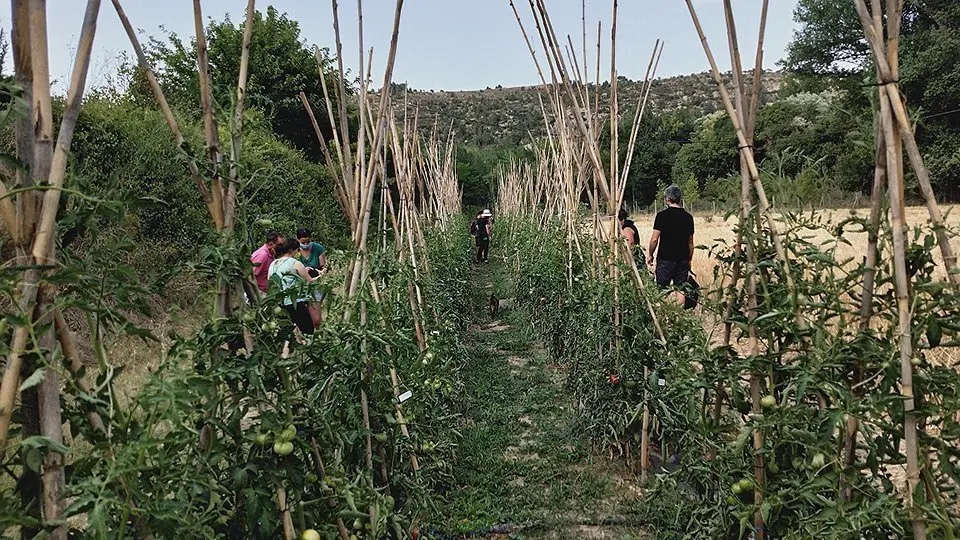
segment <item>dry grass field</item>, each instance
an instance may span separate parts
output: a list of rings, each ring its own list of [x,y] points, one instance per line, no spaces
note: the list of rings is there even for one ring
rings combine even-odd
[[[723,214],[703,213],[695,213],[696,244],[708,248],[719,242],[733,242],[735,233],[736,216],[726,219]],[[691,267],[703,286],[710,286],[713,281],[713,272],[716,262],[710,255],[708,249],[698,249]],[[861,260],[866,251],[867,238],[865,233],[848,233],[846,238],[851,244],[838,247],[838,255],[844,259]],[[817,215],[829,223],[837,223],[853,215],[865,217],[869,215],[869,209],[833,209],[820,211]],[[908,207],[907,212],[907,221],[912,226],[929,224],[929,216],[926,207]],[[940,210],[945,214],[948,227],[960,228],[960,206],[956,205],[951,206],[943,205]],[[652,226],[653,214],[635,214],[632,218],[643,236],[647,235]],[[830,240],[830,236],[824,231],[811,231],[813,237],[824,242]],[[960,238],[956,238],[953,243],[955,251],[960,252]],[[939,250],[935,250],[935,258],[940,261]],[[641,243],[645,246],[648,238],[643,238]]]
[[[725,216],[711,213],[695,213],[695,239],[698,247],[691,268],[704,288],[714,285],[713,273],[717,262],[709,253],[709,248],[720,242],[729,243],[735,239],[736,216],[726,219]],[[845,237],[850,245],[840,245],[837,249],[837,255],[851,264],[859,264],[866,252],[867,238],[866,233],[847,233]],[[868,217],[870,209],[832,209],[820,211],[817,215],[826,224],[835,224],[852,216]],[[941,347],[929,352],[932,360],[947,365],[960,365],[960,349]],[[929,225],[929,215],[926,207],[908,207],[907,212],[907,221],[910,226],[920,226]],[[953,229],[960,229],[960,205],[942,205],[941,210],[945,217],[947,226]],[[653,214],[637,214],[632,217],[643,236],[652,228]],[[809,236],[811,241],[832,242],[833,238],[826,230],[810,230]],[[719,339],[720,322],[704,313],[704,324],[708,329],[716,332],[716,338]],[[938,271],[946,278],[939,249],[934,247],[934,259],[940,261]],[[960,236],[952,242],[955,252],[960,252]],[[643,238],[644,246],[649,238]]]

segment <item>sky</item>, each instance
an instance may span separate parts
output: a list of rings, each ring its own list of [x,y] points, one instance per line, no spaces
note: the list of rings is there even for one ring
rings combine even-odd
[[[539,79],[508,0],[404,0],[394,80],[418,89],[464,90],[535,84]],[[618,73],[631,79],[643,79],[656,38],[666,40],[658,74],[662,77],[706,71],[709,67],[684,0],[619,0],[617,51]],[[82,0],[48,0],[48,33],[51,74],[57,81],[55,88],[64,89],[69,75],[86,2]],[[122,4],[134,27],[139,29],[141,41],[171,32],[186,36],[193,35],[192,1],[184,0],[122,0]],[[89,79],[92,86],[107,85],[124,57],[134,56],[110,0],[103,0]],[[330,0],[259,0],[256,7],[263,10],[270,4],[299,22],[305,43],[335,49]],[[389,44],[396,4],[391,0],[367,0],[363,3],[364,47],[374,49],[374,81],[381,81]],[[771,0],[765,49],[766,69],[775,69],[795,30],[792,14],[798,0]],[[595,70],[597,23],[601,20],[603,31],[601,59],[606,80],[609,76],[610,26],[613,0],[586,0],[587,42],[590,70]],[[721,0],[693,0],[719,66],[726,71],[729,65]],[[578,50],[582,50],[583,34],[581,0],[545,0],[558,36],[571,35]],[[761,0],[733,0],[745,66],[753,66]],[[359,63],[356,1],[340,0],[340,15],[345,64],[354,74]],[[203,0],[203,18],[219,20],[228,14],[236,24],[243,20],[246,0]],[[0,2],[0,24],[10,36],[10,2]],[[529,33],[533,31],[529,6],[525,0],[515,0]]]

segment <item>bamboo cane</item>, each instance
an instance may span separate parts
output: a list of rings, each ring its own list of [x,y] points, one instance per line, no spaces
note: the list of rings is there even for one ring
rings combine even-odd
[[[168,125],[175,138],[178,148],[185,149],[185,141],[176,119],[170,107],[156,78],[154,71],[146,57],[135,31],[120,4],[120,0],[112,0],[116,12],[136,54],[140,67],[144,72],[155,98]],[[191,176],[199,191],[204,202],[207,206],[215,226],[219,231],[223,226],[223,215],[222,208],[214,204],[213,198],[201,175],[193,156],[188,155],[187,161]]]
[[[886,148],[883,125],[878,123],[876,131],[876,161],[875,174],[871,192],[871,202],[870,219],[867,232],[868,236],[867,250],[865,259],[860,311],[859,331],[863,332],[869,330],[872,317],[876,270],[879,255],[878,248],[880,226],[884,201],[885,185],[887,181]],[[859,422],[855,416],[849,414],[845,424],[844,454],[844,466],[849,469],[855,463],[857,436],[859,429]],[[883,23],[879,0],[873,0],[873,22],[875,29],[882,32]],[[852,388],[858,388],[863,375],[863,363],[857,360],[852,381]],[[852,496],[852,489],[848,486],[840,493],[844,499],[849,500]]]
[[[52,156],[40,151],[34,151],[34,159],[39,156],[46,160],[45,164],[34,163],[34,174],[45,172],[48,176],[42,180],[54,187],[44,193],[37,233],[32,246],[33,257],[42,264],[48,263],[51,258],[56,216],[60,200],[60,191],[65,177],[70,145],[81,105],[99,9],[99,0],[88,0],[85,16],[67,99],[55,149]],[[0,453],[5,447],[21,369],[21,356],[27,345],[29,328],[21,325],[15,331],[0,391]],[[49,74],[46,53],[46,33],[45,2],[34,0],[30,7],[31,31],[34,91],[35,100],[50,101]],[[30,313],[36,299],[40,275],[37,269],[25,271],[20,302],[21,313]],[[40,127],[40,137],[49,140],[52,136],[52,117],[41,118],[34,124]],[[49,110],[49,106],[45,105],[37,108],[35,116]],[[28,227],[21,226],[20,230],[32,229],[32,225]],[[21,224],[28,216],[32,213],[21,217]]]
[[[29,189],[34,185],[31,173],[33,169],[33,131],[32,112],[20,116],[15,123],[15,138],[18,157],[23,166],[15,171],[14,187],[23,191],[17,194],[15,203],[16,221],[10,232],[19,257],[25,258],[30,248],[28,244],[32,240],[39,210],[40,194]],[[11,0],[12,26],[12,49],[16,83],[22,89],[24,102],[32,108],[32,58],[28,0]]]
[[[874,29],[870,13],[863,0],[853,0],[864,28],[865,34],[881,78],[881,100],[888,100],[896,122],[894,129],[902,139],[930,215],[949,280],[956,287],[960,287],[960,270],[957,265],[957,260],[950,243],[950,239],[930,181],[929,173],[922,158],[902,96],[894,87],[898,82],[897,74],[884,49],[882,39]]]
[[[255,10],[255,0],[248,0],[246,13],[236,95],[236,100],[231,131],[231,160],[229,174],[229,181],[224,202],[224,228],[228,233],[232,232],[234,225],[239,184],[239,163],[242,139],[243,117],[248,76],[250,50]]]
[[[48,524],[48,537],[57,540],[67,540],[67,527],[64,521],[66,478],[64,468],[64,456],[58,452],[48,451],[43,458],[42,474],[43,480],[43,521]],[[48,369],[37,393],[40,424],[40,435],[57,444],[63,444],[63,422],[61,413],[60,390],[60,376],[58,370]],[[50,354],[56,346],[55,332],[49,327],[40,337],[40,349]],[[52,312],[49,308],[53,290],[48,290],[39,304],[44,311],[41,323],[48,325],[52,322]]]
[[[342,42],[340,36],[338,6],[338,0],[332,0],[333,22],[336,42],[338,73],[338,86],[339,125],[342,141],[340,150],[342,154],[341,161],[345,191],[351,199],[352,206],[356,207],[358,203],[353,197],[357,180],[353,175],[354,160],[350,143],[348,118],[347,113],[346,93],[344,81],[343,57]],[[324,81],[322,73],[320,80]],[[330,115],[331,123],[334,117]]]
[[[222,159],[219,136],[216,119],[213,110],[213,98],[210,86],[207,45],[203,23],[202,13],[200,0],[194,0],[194,21],[198,62],[198,78],[201,102],[201,109],[204,122],[204,130],[211,170],[211,189],[212,205],[217,208],[223,209],[223,194],[220,176],[221,172],[220,168]]]
[[[745,158],[748,171],[758,198],[758,208],[767,223],[777,255],[783,267],[788,289],[792,292],[795,288],[786,251],[783,245],[778,225],[770,210],[770,205],[760,178],[753,151],[752,144],[746,136],[738,113],[724,84],[712,52],[710,48],[695,9],[691,0],[686,0],[689,12],[699,35],[701,43],[711,67],[712,74],[721,96],[722,100],[734,126],[741,149],[741,153]]]

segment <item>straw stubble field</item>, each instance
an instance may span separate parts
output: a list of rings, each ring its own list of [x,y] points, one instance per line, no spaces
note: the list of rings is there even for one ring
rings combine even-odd
[[[718,243],[730,244],[734,241],[737,216],[726,217],[722,214],[706,213],[694,213],[697,249],[691,268],[704,288],[714,286],[714,271],[718,261],[711,256],[710,249]],[[850,243],[837,246],[837,257],[851,265],[863,263],[867,248],[867,234],[848,232],[844,238]],[[817,215],[827,224],[836,224],[852,216],[869,217],[869,209],[833,209],[820,211]],[[929,352],[931,360],[954,365],[960,363],[960,349],[941,347]],[[926,207],[909,207],[905,213],[909,226],[929,226],[929,215]],[[941,206],[947,228],[960,229],[960,205]],[[641,233],[644,247],[648,239],[647,235],[653,221],[653,214],[637,214],[632,217]],[[809,240],[819,242],[832,242],[833,238],[826,230],[810,230]],[[720,323],[706,312],[702,312],[704,324],[708,329],[719,329]],[[938,264],[938,273],[946,278],[939,249],[934,248],[933,255]],[[955,252],[960,250],[960,238],[954,238],[952,242]],[[717,340],[720,332],[715,332]]]
[[[692,269],[702,286],[707,287],[713,284],[713,275],[716,260],[710,256],[709,248],[720,242],[731,243],[735,237],[735,229],[738,217],[734,216],[727,218],[722,214],[696,212],[694,216],[696,233],[695,240],[698,247],[692,265]],[[863,233],[847,233],[846,238],[850,243],[837,248],[837,257],[859,264],[863,260],[867,246],[867,235]],[[835,224],[853,215],[863,217],[869,217],[869,208],[859,209],[833,209],[820,211],[817,215],[827,223]],[[926,207],[908,207],[905,215],[910,226],[929,226],[929,217]],[[641,233],[644,248],[653,222],[653,214],[636,214],[632,217]],[[950,206],[944,205],[940,207],[944,215],[947,226],[951,228],[960,228],[960,209],[958,205]],[[811,231],[811,238],[825,242],[832,239],[824,230]],[[955,238],[952,243],[956,251],[960,251],[960,238]],[[939,249],[934,249],[934,256],[937,261],[941,261]],[[938,269],[942,272],[942,264]]]

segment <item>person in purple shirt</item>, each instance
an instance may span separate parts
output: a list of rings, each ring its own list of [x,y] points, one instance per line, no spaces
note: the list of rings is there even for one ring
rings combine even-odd
[[[276,232],[268,232],[266,243],[254,252],[251,257],[251,261],[253,265],[253,274],[259,290],[264,294],[266,293],[269,281],[268,276],[269,267],[275,258],[276,249],[284,243],[285,239],[282,235]]]

